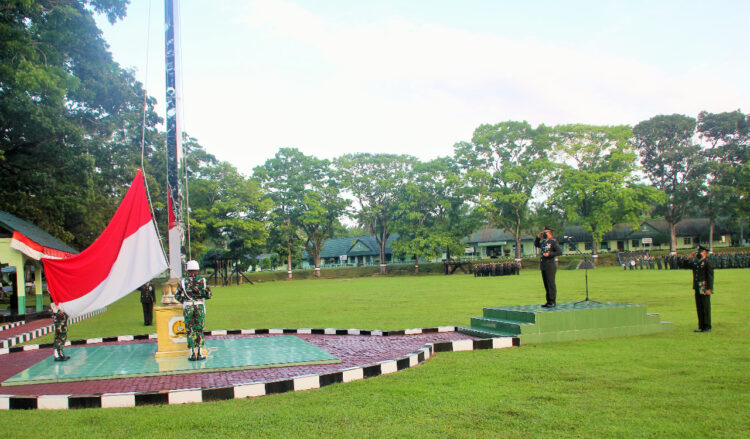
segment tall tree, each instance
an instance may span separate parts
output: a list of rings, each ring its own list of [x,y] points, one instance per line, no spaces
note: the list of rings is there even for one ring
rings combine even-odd
[[[264,200],[259,181],[242,176],[229,162],[218,162],[204,167],[198,172],[193,173],[193,177],[188,179],[190,236],[192,257],[196,259],[210,247],[216,246],[227,250],[227,256],[247,264],[250,258],[258,254],[266,242],[267,232],[264,221],[271,204],[270,200]]]
[[[93,13],[106,14],[112,23],[125,16],[128,0],[11,0],[0,6],[0,152],[0,209],[15,213],[79,248],[88,246],[104,227],[140,160],[129,160],[139,145],[133,139],[140,139],[144,91],[131,72],[124,70],[113,60],[93,18]],[[147,130],[152,130],[158,121],[151,99],[148,103]]]
[[[511,232],[514,236],[516,244],[515,259],[521,260],[521,235],[530,223],[530,203],[538,191],[551,176],[552,165],[548,158],[548,149],[547,128],[543,126],[533,129],[528,122],[507,121],[493,125],[485,124],[480,126],[475,130],[471,143],[459,142],[454,146],[456,160],[465,170],[467,176],[478,191],[478,206],[491,222]]]
[[[747,203],[749,193],[743,193],[743,188],[747,188],[747,184],[744,180],[743,170],[750,157],[750,116],[738,111],[718,113],[701,112],[698,117],[698,133],[705,146],[702,151],[706,159],[703,167],[697,172],[705,178],[705,188],[700,197],[700,203],[706,216],[710,219],[709,238],[709,250],[713,252],[714,224],[720,214],[730,217],[742,216],[743,204]]]
[[[424,163],[415,163],[409,182],[401,187],[397,207],[399,220],[394,224],[394,231],[399,234],[399,239],[392,244],[395,255],[414,256],[416,263],[415,272],[418,272],[419,257],[434,257],[446,252],[446,259],[450,261],[451,253],[462,255],[466,244],[461,240],[478,226],[479,218],[470,209],[469,203],[472,198],[471,188],[463,177],[457,163],[452,158],[444,157]]]
[[[350,203],[340,196],[340,185],[328,160],[322,160],[308,156],[301,170],[307,181],[301,202],[301,213],[297,220],[305,236],[305,244],[308,254],[312,257],[315,268],[315,276],[320,278],[320,257],[325,241],[333,236],[334,228]]]
[[[696,170],[700,168],[702,159],[699,148],[693,140],[696,127],[696,119],[674,113],[673,115],[659,115],[638,124],[633,128],[633,144],[639,156],[643,171],[653,185],[665,194],[660,209],[670,228],[670,253],[676,253],[676,223],[682,219],[694,199],[699,187]]]
[[[416,162],[414,157],[405,155],[358,153],[356,154],[346,154],[336,159],[335,164],[338,169],[343,188],[351,193],[358,206],[353,215],[359,225],[373,235],[379,247],[380,259],[380,274],[387,274],[385,246],[392,233],[393,223],[404,213],[398,210],[398,189],[408,181],[410,171]]]
[[[275,229],[272,235],[275,239],[272,244],[274,249],[287,258],[288,279],[293,279],[292,266],[292,259],[298,254],[303,243],[299,226],[299,218],[302,212],[302,202],[307,181],[303,171],[309,158],[295,148],[281,148],[272,159],[268,159],[263,166],[256,167],[253,172],[255,177],[261,182],[265,191],[273,203],[270,213],[271,227]]]
[[[637,226],[653,202],[660,200],[657,191],[652,187],[639,184],[634,180],[635,161],[636,157],[630,144],[632,129],[628,126],[594,126],[577,124],[556,126],[553,135],[553,149],[560,164],[552,200],[564,212],[566,220],[581,223],[592,234],[592,256],[598,258],[598,245],[604,234],[610,230],[615,223],[625,222]]]

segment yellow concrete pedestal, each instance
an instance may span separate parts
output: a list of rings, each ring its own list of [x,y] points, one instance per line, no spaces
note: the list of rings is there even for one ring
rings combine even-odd
[[[189,357],[190,351],[187,345],[186,330],[183,313],[183,307],[174,297],[179,285],[179,279],[170,279],[162,285],[162,306],[157,306],[154,308],[156,315],[157,339],[157,351],[154,358],[165,358],[184,355]],[[205,347],[201,351],[201,355],[205,356],[209,353]],[[170,366],[165,363],[166,368]],[[160,368],[163,366],[160,361]]]
[[[156,316],[157,338],[157,351],[155,355],[156,358],[172,356],[190,355],[187,346],[186,331],[183,314],[183,310],[181,305],[162,305],[154,308]]]

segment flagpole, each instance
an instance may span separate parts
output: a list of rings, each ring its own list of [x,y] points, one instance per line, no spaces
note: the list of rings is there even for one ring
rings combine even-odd
[[[179,172],[182,133],[181,128],[179,107],[181,103],[178,70],[179,64],[176,59],[179,53],[177,45],[179,41],[179,0],[165,0],[165,42],[166,86],[166,126],[168,217],[168,247],[170,279],[163,284],[162,306],[154,307],[157,327],[157,347],[156,358],[184,355],[188,352],[183,311],[174,297],[182,275],[182,237],[181,192]]]
[[[177,47],[178,38],[174,38],[179,25],[178,14],[179,0],[165,0],[165,50],[166,72],[166,137],[167,159],[168,206],[170,205],[168,234],[170,279],[181,279],[182,273],[181,248],[182,244],[181,204],[179,169],[181,146],[181,124],[179,119],[180,113],[177,108],[180,102],[176,56],[178,52]]]
[[[162,304],[173,304],[177,303],[174,297],[180,280],[182,276],[182,262],[181,191],[179,173],[179,169],[181,146],[181,132],[180,113],[177,106],[181,105],[178,85],[177,58],[178,52],[177,44],[179,40],[179,16],[178,12],[179,0],[165,0],[165,57],[166,89],[166,141],[168,232],[168,244],[169,280],[163,284]]]

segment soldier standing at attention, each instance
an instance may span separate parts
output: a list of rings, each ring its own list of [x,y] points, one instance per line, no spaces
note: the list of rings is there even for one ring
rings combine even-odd
[[[71,358],[63,354],[63,348],[67,339],[67,327],[68,315],[54,303],[50,304],[55,332],[54,340],[53,344],[54,348],[54,361],[66,361]]]
[[[696,251],[690,255],[689,261],[693,271],[693,288],[695,292],[695,300],[698,318],[699,327],[694,332],[711,332],[711,314],[710,297],[713,292],[714,268],[708,257],[708,250],[699,245]]]
[[[150,281],[139,287],[140,294],[141,292],[140,300],[142,304],[144,320],[144,326],[151,326],[153,318],[153,309],[155,301],[156,301],[154,288]]]
[[[543,231],[539,233],[533,244],[541,250],[540,268],[546,293],[546,303],[541,307],[552,308],[556,306],[556,286],[555,279],[557,266],[555,260],[556,257],[562,254],[562,250],[557,240],[555,240],[552,233],[554,230],[549,227],[545,227]]]
[[[187,262],[186,269],[189,275],[181,280],[180,286],[175,296],[176,300],[183,304],[183,311],[188,347],[191,351],[191,355],[188,359],[192,361],[203,360],[206,358],[203,354],[204,350],[204,342],[203,335],[205,319],[205,299],[211,299],[211,291],[207,284],[207,280],[199,275],[199,265],[197,261],[192,260]]]

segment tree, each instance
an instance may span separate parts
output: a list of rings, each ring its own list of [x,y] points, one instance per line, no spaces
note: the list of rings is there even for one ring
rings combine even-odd
[[[516,244],[515,259],[521,260],[521,234],[530,223],[530,203],[536,193],[551,176],[552,165],[548,158],[547,128],[543,126],[534,129],[526,122],[507,121],[493,125],[485,124],[480,126],[475,130],[471,143],[459,142],[454,146],[456,159],[478,192],[478,207],[492,223],[500,226],[513,233]]]
[[[78,248],[87,247],[104,228],[140,161],[140,138],[144,91],[131,72],[122,69],[112,58],[93,19],[93,13],[106,14],[112,23],[125,16],[127,0],[12,0],[0,5],[0,153],[0,207],[32,222]],[[153,110],[154,100],[147,100],[146,130],[152,133],[158,119]]]
[[[350,202],[340,197],[340,190],[329,161],[309,157],[303,170],[306,175],[308,182],[304,191],[301,206],[301,214],[298,219],[299,225],[306,238],[305,244],[307,252],[311,255],[314,262],[316,277],[320,277],[320,256],[325,240],[333,236],[333,230],[339,219],[344,213]]]
[[[695,134],[696,120],[687,116],[675,114],[671,115],[659,115],[638,124],[633,128],[633,143],[644,172],[654,187],[663,192],[664,196],[660,209],[670,228],[670,253],[676,254],[676,236],[675,231],[676,223],[681,220],[694,199],[699,185],[696,176],[696,169],[700,168],[702,158],[698,147],[692,139]]]
[[[265,244],[268,234],[264,221],[272,203],[264,197],[258,180],[243,177],[229,162],[210,162],[206,165],[191,171],[188,180],[190,233],[192,252],[195,258],[212,246],[218,246],[227,250],[226,256],[249,265],[249,258],[254,257]],[[189,151],[198,156],[202,155],[202,149],[195,143]]]
[[[552,197],[553,203],[563,211],[567,220],[582,223],[592,236],[592,256],[597,259],[598,244],[605,233],[611,229],[614,224],[624,222],[637,226],[643,215],[655,201],[660,200],[657,191],[651,187],[638,184],[634,181],[635,157],[629,142],[632,132],[631,128],[627,126],[562,125],[555,127],[553,137],[553,146],[556,156],[561,162]]]
[[[393,223],[398,220],[403,211],[398,211],[398,191],[400,187],[408,182],[409,172],[417,161],[414,157],[406,155],[359,153],[355,154],[346,154],[336,159],[335,164],[340,176],[342,186],[351,193],[358,205],[358,209],[354,212],[353,216],[360,225],[373,235],[379,247],[380,253],[380,274],[387,274],[386,263],[385,246],[392,232]]]
[[[397,215],[399,219],[394,225],[394,231],[399,234],[399,239],[391,244],[396,255],[415,256],[415,272],[418,273],[419,257],[439,256],[445,250],[447,260],[450,260],[451,252],[462,254],[465,246],[462,239],[476,228],[479,222],[477,216],[470,211],[469,204],[471,197],[471,189],[463,177],[457,164],[453,158],[437,158],[427,163],[416,163],[411,173],[409,182],[400,188],[398,199]]]
[[[721,212],[727,212],[729,217],[735,217],[742,215],[743,205],[748,201],[747,185],[743,171],[748,161],[750,142],[750,117],[737,110],[733,112],[715,113],[701,112],[698,117],[698,132],[706,147],[702,150],[705,160],[702,168],[696,172],[704,177],[705,186],[699,200],[706,216],[710,219],[709,238],[709,250],[713,252],[714,224]]]
[[[286,257],[287,265],[288,279],[292,279],[292,259],[300,254],[303,241],[300,234],[298,218],[300,214],[301,206],[305,184],[305,179],[298,171],[304,167],[305,155],[295,148],[281,148],[272,159],[267,160],[263,166],[257,167],[253,170],[254,175],[262,184],[267,196],[273,203],[270,213],[271,228],[275,229],[271,235],[274,239],[271,243],[273,250]]]

